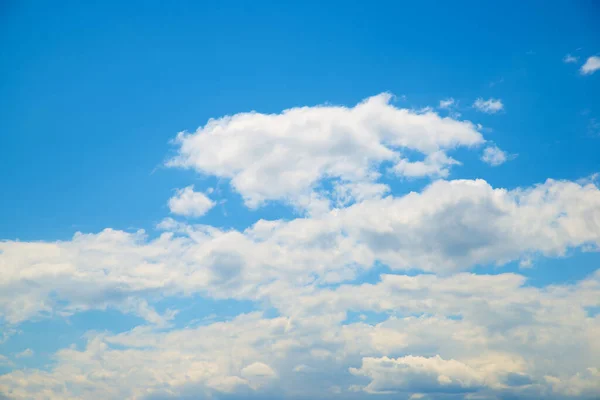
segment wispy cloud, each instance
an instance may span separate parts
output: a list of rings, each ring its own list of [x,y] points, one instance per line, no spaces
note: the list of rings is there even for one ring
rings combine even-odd
[[[455,102],[454,98],[447,98],[449,99],[441,100],[440,100],[439,104],[439,108],[443,109],[447,109],[454,105],[455,103]]]
[[[574,56],[570,54],[568,54],[563,58],[563,62],[566,63],[574,63],[578,62],[579,58],[578,56]]]
[[[473,107],[479,111],[490,114],[494,114],[504,109],[504,106],[501,100],[492,98],[485,100],[483,98],[479,98],[474,102]]]
[[[34,351],[29,348],[28,348],[17,354],[14,356],[17,358],[25,358],[32,357],[34,353]]]

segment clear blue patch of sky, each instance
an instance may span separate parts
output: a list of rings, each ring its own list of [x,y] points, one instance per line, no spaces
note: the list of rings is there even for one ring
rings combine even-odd
[[[600,252],[586,252],[579,250],[570,250],[562,257],[547,257],[537,254],[532,255],[531,260],[531,265],[527,266],[521,266],[519,261],[515,261],[502,265],[480,265],[473,268],[469,271],[479,274],[490,274],[513,273],[524,275],[527,279],[524,286],[543,287],[548,285],[569,284],[574,284],[588,277],[598,269],[598,262],[600,259]]]
[[[389,319],[390,315],[389,313],[382,313],[370,311],[348,311],[345,319],[342,324],[346,325],[356,323],[363,323],[371,325],[377,324]]]

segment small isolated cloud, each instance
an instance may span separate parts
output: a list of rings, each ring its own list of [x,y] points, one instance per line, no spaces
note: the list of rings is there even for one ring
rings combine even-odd
[[[495,99],[491,98],[485,101],[483,98],[478,98],[473,105],[474,108],[481,112],[492,114],[496,113],[504,109],[504,105],[500,99]]]
[[[455,100],[452,98],[447,98],[449,99],[441,100],[439,103],[439,108],[443,109],[447,109],[454,105],[455,104]]]
[[[596,56],[592,56],[588,58],[584,64],[580,69],[580,73],[583,75],[589,75],[600,69],[600,57]]]
[[[12,361],[6,357],[0,354],[0,366],[9,366],[9,367],[14,365]]]
[[[485,148],[481,158],[481,160],[488,164],[492,166],[497,166],[502,164],[510,159],[515,157],[508,154],[496,146],[492,145]]]
[[[15,355],[16,358],[27,358],[33,356],[34,352],[34,351],[29,348],[28,348],[23,351]]]
[[[563,57],[563,62],[566,63],[576,63],[579,59],[579,57],[571,55],[572,54],[566,54],[564,58]]]
[[[178,189],[176,195],[171,198],[168,203],[171,213],[181,215],[188,217],[200,217],[207,213],[216,203],[209,198],[203,193],[193,191],[193,186],[189,186],[182,189]]]

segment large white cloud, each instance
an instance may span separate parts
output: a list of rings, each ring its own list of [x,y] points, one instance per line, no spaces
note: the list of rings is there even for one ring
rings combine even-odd
[[[116,307],[126,312],[136,313],[153,322],[164,324],[170,315],[157,315],[144,299],[197,293],[214,297],[258,300],[269,299],[272,284],[293,282],[297,285],[336,283],[351,280],[361,271],[371,268],[377,260],[396,270],[414,269],[446,273],[467,269],[475,265],[502,264],[516,260],[528,263],[537,256],[563,256],[570,248],[596,246],[600,243],[600,190],[592,183],[584,184],[551,180],[535,187],[514,190],[494,189],[483,180],[436,181],[420,193],[369,200],[313,218],[301,218],[289,221],[261,221],[244,231],[223,231],[212,227],[187,225],[168,220],[161,225],[168,231],[149,241],[144,232],[130,233],[108,229],[97,234],[76,234],[72,241],[50,243],[0,242],[0,265],[3,271],[0,281],[0,312],[9,323],[16,323],[42,313],[70,313],[91,308]]]
[[[167,165],[192,168],[204,174],[230,178],[233,188],[243,196],[248,206],[256,207],[266,200],[284,200],[302,208],[313,207],[311,199],[323,179],[339,180],[343,184],[359,183],[370,195],[381,194],[383,188],[375,190],[372,184],[379,176],[378,170],[382,163],[390,164],[394,172],[402,176],[446,176],[450,166],[459,163],[447,156],[446,151],[461,146],[475,146],[484,142],[484,138],[473,123],[441,117],[432,111],[420,112],[397,108],[390,103],[391,95],[383,94],[369,98],[352,108],[329,105],[288,109],[279,114],[243,113],[212,120],[193,133],[181,133],[177,136],[178,154]],[[405,154],[405,150],[419,153],[426,160],[413,160]]]
[[[307,310],[303,313],[292,315],[282,307],[282,316],[269,319],[260,313],[241,315],[230,321],[165,331],[147,326],[119,334],[95,333],[90,335],[84,349],[68,348],[55,353],[56,363],[49,371],[33,370],[15,371],[0,377],[0,391],[16,398],[186,398],[215,398],[215,394],[228,393],[245,399],[252,394],[282,398],[328,397],[327,392],[339,392],[347,398],[376,392],[391,393],[391,398],[416,393],[486,394],[497,392],[530,399],[570,396],[590,396],[600,388],[597,380],[600,351],[596,338],[600,332],[600,317],[591,317],[585,308],[600,301],[600,274],[596,273],[582,281],[569,285],[557,285],[541,289],[523,286],[524,278],[515,274],[484,276],[469,274],[452,277],[390,275],[377,285],[363,285],[352,292],[350,287],[334,289],[335,297],[328,288],[305,294],[288,292],[286,298]],[[344,323],[347,308],[366,311],[373,308],[373,298],[394,313],[381,323]],[[327,304],[338,298],[354,304],[334,308],[322,307],[316,312],[310,300],[318,297]],[[397,309],[402,305],[429,312],[420,316],[406,316],[406,310]],[[461,319],[455,316],[462,309]]]
[[[550,180],[534,186],[511,189],[495,188],[483,180],[436,180],[421,191],[397,197],[379,178],[383,171],[403,177],[446,177],[459,161],[450,156],[449,150],[486,143],[474,123],[393,107],[390,96],[383,93],[350,108],[330,106],[296,108],[274,115],[245,113],[210,121],[194,133],[177,136],[178,154],[168,164],[228,179],[251,208],[267,201],[285,201],[309,213],[293,220],[261,220],[241,231],[165,219],[157,227],[158,235],[109,229],[96,233],[77,233],[71,240],[50,242],[0,241],[0,331],[16,333],[23,322],[44,318],[65,318],[83,310],[112,308],[142,317],[146,323],[123,333],[86,332],[87,345],[59,349],[44,369],[15,370],[0,376],[0,393],[10,398],[87,399],[247,398],[296,399],[335,397],[362,399],[376,393],[384,399],[412,398],[542,398],[587,397],[599,392],[600,316],[593,313],[600,304],[600,270],[575,283],[533,287],[519,273],[472,274],[474,265],[491,269],[515,261],[528,268],[540,257],[567,257],[571,251],[595,251],[600,245],[600,190],[592,178],[576,182]],[[250,300],[258,310],[223,321],[174,325],[178,309],[156,312],[155,301],[167,298],[199,298]],[[202,216],[215,203],[189,186],[179,191],[168,203],[174,215]],[[10,368],[37,357],[39,351],[32,343],[31,350],[0,358]],[[497,165],[506,155],[489,143],[483,160]],[[359,283],[363,274],[375,275],[375,283]],[[378,273],[378,264],[386,264],[388,273]],[[488,112],[500,106],[490,103]]]
[[[368,201],[315,218],[302,218],[290,221],[261,221],[243,232],[187,225],[169,219],[160,225],[168,231],[152,241],[143,234],[106,230],[98,234],[77,234],[72,241],[49,243],[3,242],[0,246],[2,271],[1,309],[6,322],[14,324],[42,313],[63,315],[91,308],[113,307],[145,317],[151,325],[118,335],[92,334],[85,349],[61,349],[56,355],[57,364],[49,371],[15,371],[0,377],[0,389],[14,398],[176,398],[189,395],[196,399],[226,392],[241,397],[262,393],[287,397],[341,393],[348,397],[375,392],[411,394],[512,392],[521,397],[558,396],[585,396],[597,390],[600,320],[585,310],[600,306],[600,277],[598,273],[577,284],[536,288],[525,286],[525,277],[516,274],[478,275],[470,273],[405,275],[383,274],[378,284],[351,284],[357,270],[370,268],[376,259],[385,262],[393,269],[417,268],[446,273],[481,263],[501,263],[520,258],[527,260],[539,253],[549,256],[563,255],[570,247],[598,245],[600,191],[592,182],[551,181],[529,188],[511,190],[494,189],[482,181],[437,181],[420,193]],[[172,314],[159,315],[150,307],[153,298],[194,293],[214,297],[260,300],[278,311],[282,317],[270,319],[256,313],[202,327],[171,330],[167,323]],[[345,324],[349,312],[387,314],[380,324],[361,322]],[[329,283],[349,282],[329,289]]]

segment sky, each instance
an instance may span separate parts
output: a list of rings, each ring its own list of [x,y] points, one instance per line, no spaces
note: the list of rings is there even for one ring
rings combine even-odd
[[[595,399],[600,392],[600,5],[595,1],[417,2],[212,2],[83,2],[13,1],[0,1],[0,177],[0,399],[292,399]]]

